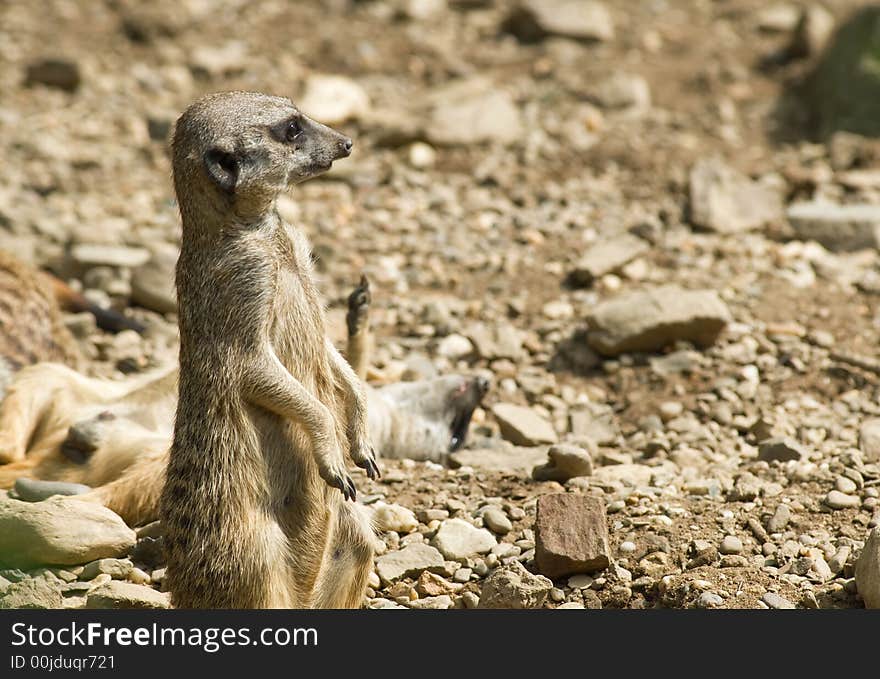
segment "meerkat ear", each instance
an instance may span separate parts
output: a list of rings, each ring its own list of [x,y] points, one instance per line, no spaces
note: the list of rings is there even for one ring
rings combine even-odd
[[[222,190],[228,193],[234,193],[239,176],[239,161],[233,153],[217,147],[212,147],[203,156],[206,171],[214,183]]]

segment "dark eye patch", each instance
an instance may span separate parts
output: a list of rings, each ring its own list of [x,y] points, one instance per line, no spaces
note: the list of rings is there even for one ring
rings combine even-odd
[[[301,134],[303,130],[299,116],[293,116],[276,124],[270,128],[272,136],[278,141],[284,143],[288,143],[292,142]]]

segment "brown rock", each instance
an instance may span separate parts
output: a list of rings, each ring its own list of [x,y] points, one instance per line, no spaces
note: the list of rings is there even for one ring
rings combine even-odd
[[[610,554],[604,504],[600,499],[586,495],[565,493],[545,495],[538,498],[535,527],[536,537],[535,559],[539,572],[552,578],[579,573],[589,573],[607,568],[610,564]]]
[[[451,594],[460,589],[462,585],[457,585],[449,582],[439,575],[424,570],[419,577],[415,587],[416,591],[423,597],[431,597]]]

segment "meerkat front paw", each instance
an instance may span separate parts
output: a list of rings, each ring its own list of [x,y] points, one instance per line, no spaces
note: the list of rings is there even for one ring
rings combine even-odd
[[[348,473],[343,459],[341,455],[337,453],[336,455],[321,455],[318,460],[319,472],[322,479],[330,486],[340,490],[346,500],[356,500],[356,488],[352,479]]]
[[[358,442],[352,442],[351,447],[351,455],[353,460],[357,466],[365,470],[369,478],[374,480],[379,478],[381,474],[376,461],[376,456],[374,448],[368,443],[362,439]]]

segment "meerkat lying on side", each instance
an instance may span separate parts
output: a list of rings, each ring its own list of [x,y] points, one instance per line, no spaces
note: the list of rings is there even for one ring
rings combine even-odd
[[[140,525],[156,518],[177,401],[177,366],[170,366],[119,381],[90,378],[60,364],[42,363],[22,369],[12,381],[7,398],[0,405],[0,430],[10,433],[7,448],[23,451],[18,462],[0,466],[0,489],[14,486],[34,498],[60,492],[81,494],[84,485],[96,488],[91,497],[119,513],[130,525]],[[369,436],[381,458],[427,460],[441,463],[465,443],[472,415],[490,386],[487,380],[478,376],[450,375],[376,387],[367,385]],[[371,293],[365,277],[348,298],[346,358],[360,376],[366,375],[373,340],[369,328]]]
[[[0,391],[8,384],[15,372],[24,366],[43,361],[54,361],[76,368],[82,363],[82,357],[74,339],[65,325],[47,276],[23,262],[4,250],[0,250],[0,354]],[[6,456],[8,452],[0,443],[0,462],[11,461]]]
[[[92,312],[101,327],[114,331],[129,328],[139,331],[143,329],[137,322],[109,309],[103,309],[88,301],[60,280],[24,262],[5,250],[0,249],[0,398],[5,394],[10,384],[14,384],[16,372],[27,366],[49,362],[56,362],[73,372],[85,363],[76,341],[64,323],[59,302],[68,310]],[[37,435],[53,427],[50,422],[43,422],[44,428],[36,426],[28,429],[28,438],[23,438],[21,432],[14,427],[0,426],[0,465],[24,459],[31,434]],[[31,408],[38,409],[47,405],[42,398],[46,391],[39,389],[23,396],[22,400]]]

